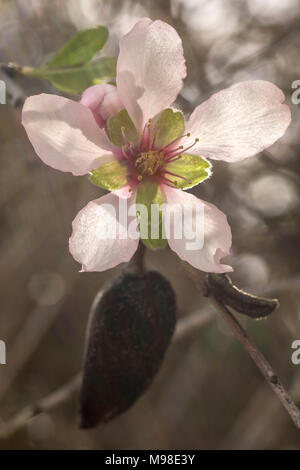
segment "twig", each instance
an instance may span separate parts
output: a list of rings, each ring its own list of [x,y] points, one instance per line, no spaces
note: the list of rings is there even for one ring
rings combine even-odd
[[[241,325],[226,306],[213,297],[209,297],[211,301],[231,328],[236,337],[243,345],[246,350],[262,373],[269,384],[283,405],[286,409],[297,428],[300,429],[300,411],[285,389],[278,376],[274,371],[272,367],[255,345]]]
[[[57,390],[38,401],[26,407],[18,413],[9,421],[0,425],[0,438],[6,438],[23,428],[27,425],[32,418],[42,413],[47,412],[65,402],[79,389],[81,381],[81,373],[78,373],[68,382]]]
[[[263,355],[231,312],[223,303],[210,293],[206,286],[203,276],[191,268],[187,268],[185,264],[184,265],[190,278],[192,279],[196,286],[202,293],[206,291],[207,296],[230,327],[236,337],[242,344],[261,372],[289,414],[297,428],[300,429],[300,411],[288,393],[285,389],[278,376]]]

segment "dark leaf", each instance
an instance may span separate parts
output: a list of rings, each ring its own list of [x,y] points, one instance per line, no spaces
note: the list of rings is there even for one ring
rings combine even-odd
[[[207,282],[209,290],[214,296],[225,304],[233,308],[238,312],[255,319],[259,319],[264,318],[271,314],[273,311],[279,307],[279,301],[276,299],[272,299],[256,296],[248,293],[240,289],[233,284],[229,276],[225,274],[209,274],[207,277]]]

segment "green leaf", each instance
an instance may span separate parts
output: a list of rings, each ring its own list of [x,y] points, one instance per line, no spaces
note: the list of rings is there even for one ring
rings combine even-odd
[[[189,154],[182,154],[179,159],[166,165],[165,169],[170,172],[183,177],[184,179],[178,177],[173,175],[167,174],[167,178],[171,180],[176,186],[176,187],[185,189],[190,188],[198,184],[203,181],[210,176],[211,172],[210,169],[211,165],[208,161],[201,157]]]
[[[21,72],[25,75],[34,77],[40,79],[46,79],[50,81],[54,87],[64,92],[74,94],[80,94],[87,88],[92,85],[112,80],[116,74],[116,57],[106,57],[94,62],[88,62],[88,63],[75,66],[55,68],[44,67],[36,69],[29,67],[23,67]]]
[[[123,108],[116,116],[110,117],[107,124],[108,134],[110,139],[112,143],[120,148],[127,143],[124,140],[122,132],[122,128],[124,128],[124,133],[126,137],[129,142],[136,143],[138,138],[138,134],[136,129],[127,111]]]
[[[103,165],[96,170],[92,171],[89,180],[94,184],[108,190],[114,190],[122,188],[127,182],[127,165],[119,161],[112,161],[114,162],[107,163]]]
[[[136,199],[137,209],[137,216],[139,223],[139,227],[141,234],[141,238],[143,242],[148,248],[153,249],[164,248],[167,244],[167,240],[163,236],[163,216],[161,208],[161,204],[164,202],[162,193],[159,186],[155,183],[150,181],[145,181],[138,186]]]
[[[87,88],[95,84],[113,80],[116,75],[116,57],[106,57],[97,61],[91,62],[92,58],[102,49],[108,37],[108,31],[106,27],[102,26],[97,27],[85,30],[79,32],[67,42],[51,61],[41,68],[23,67],[20,69],[20,73],[40,79],[45,79],[50,81],[54,87],[64,92],[74,94],[80,94]]]
[[[104,26],[99,26],[97,27],[80,31],[71,38],[62,48],[51,61],[47,64],[47,68],[55,68],[86,63],[90,61],[103,47],[107,40],[108,36],[108,29]]]
[[[151,125],[151,134],[156,133],[155,142],[155,146],[162,148],[166,146],[174,140],[182,135],[185,127],[184,118],[182,113],[178,111],[168,108],[161,113],[156,119],[155,117]]]

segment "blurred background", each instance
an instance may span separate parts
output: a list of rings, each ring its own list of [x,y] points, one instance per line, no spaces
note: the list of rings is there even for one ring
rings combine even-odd
[[[254,322],[237,315],[276,370],[296,402],[300,405],[300,367],[291,363],[291,343],[300,337],[300,214],[299,210],[300,152],[300,105],[291,104],[292,82],[300,77],[300,1],[296,0],[153,0],[134,1],[95,0],[0,0],[0,62],[13,61],[22,65],[41,66],[78,30],[101,24],[109,27],[110,37],[103,54],[118,55],[118,39],[143,16],[164,20],[174,26],[182,38],[187,62],[188,76],[177,104],[188,114],[195,106],[218,90],[245,79],[263,79],[272,81],[284,90],[292,110],[293,122],[285,136],[266,152],[241,163],[229,164],[214,161],[212,178],[191,191],[216,205],[227,214],[233,231],[232,256],[228,260],[235,270],[232,278],[236,284],[252,293],[280,298],[281,307],[267,320]],[[87,202],[100,196],[102,190],[90,184],[86,177],[77,177],[48,168],[36,157],[20,123],[20,108],[9,103],[0,106],[0,260],[0,338],[7,344],[7,365],[0,365],[0,429],[26,406],[53,392],[69,381],[81,368],[85,331],[90,306],[97,291],[121,271],[121,267],[102,273],[78,273],[79,267],[67,250],[73,217]],[[23,428],[0,439],[0,449],[300,449],[300,435],[255,366],[207,300],[202,298],[187,277],[174,253],[165,249],[147,256],[147,268],[161,271],[171,282],[177,294],[180,319],[196,314],[204,316],[202,326],[189,329],[176,337],[152,386],[129,411],[107,424],[90,431],[82,431],[77,428],[77,391],[71,394],[58,406],[29,420]],[[59,94],[48,82],[14,76],[9,83],[19,105],[26,96],[43,92]]]

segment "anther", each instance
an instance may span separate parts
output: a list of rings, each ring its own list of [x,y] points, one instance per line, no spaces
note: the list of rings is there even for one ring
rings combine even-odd
[[[196,145],[196,144],[199,140],[199,138],[195,138],[193,143],[187,147],[185,148],[182,146],[179,147],[175,149],[169,151],[167,154],[165,153],[165,161],[168,162],[178,156],[185,152]],[[169,157],[168,154],[171,154]],[[174,152],[176,153],[173,153]]]

